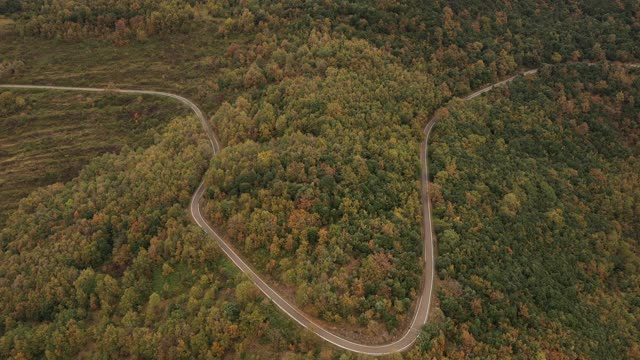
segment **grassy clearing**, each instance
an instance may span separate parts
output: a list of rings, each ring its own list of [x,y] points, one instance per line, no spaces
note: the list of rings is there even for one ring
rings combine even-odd
[[[166,297],[176,296],[187,292],[189,289],[198,278],[194,274],[185,263],[179,263],[171,267],[165,268],[161,267],[157,267],[154,269],[152,286],[153,291]]]
[[[6,26],[9,25],[13,25],[16,23],[11,19],[0,16],[0,27]]]
[[[5,18],[0,16],[0,33],[4,38],[13,32],[14,32],[15,28],[15,22],[11,19]]]
[[[70,179],[94,156],[109,151],[116,151],[125,144],[136,147],[152,139],[144,136],[147,129],[163,123],[183,107],[176,103],[151,97],[139,98],[128,96],[112,98],[105,104],[99,100],[101,96],[72,93],[44,93],[11,91],[25,99],[26,107],[15,111],[10,115],[1,113],[6,109],[0,107],[0,225],[6,211],[14,207],[18,200],[39,186]],[[205,112],[212,113],[223,100],[236,98],[236,91],[219,87],[217,75],[220,69],[217,60],[225,55],[226,49],[233,43],[242,44],[248,42],[248,38],[212,36],[202,29],[201,33],[169,35],[163,38],[157,37],[144,42],[135,42],[122,47],[114,46],[111,41],[94,39],[78,42],[72,42],[24,37],[9,33],[0,37],[0,64],[5,64],[5,71],[0,71],[0,83],[71,86],[108,87],[159,90],[181,94],[195,101]],[[145,122],[137,124],[131,122],[134,112],[145,113]],[[152,125],[148,122],[152,117],[156,122]]]
[[[202,29],[201,33],[168,35],[164,38],[158,37],[142,42],[135,42],[122,47],[114,46],[112,42],[105,40],[92,39],[74,43],[65,41],[39,39],[12,35],[0,40],[0,61],[23,61],[25,66],[17,73],[0,78],[0,82],[8,83],[104,87],[110,85],[122,88],[132,88],[161,90],[182,94],[197,102],[207,112],[213,111],[226,98],[234,98],[234,92],[219,87],[217,75],[219,69],[216,61],[224,56],[227,49],[232,43],[243,44],[250,39],[237,37],[228,38],[212,36]]]
[[[109,96],[91,94],[12,91],[11,107],[15,107],[15,98],[20,97],[26,104],[7,113],[7,106],[0,107],[0,225],[6,212],[14,207],[18,200],[37,187],[72,178],[92,157],[108,151],[116,151],[126,144],[132,147],[143,146],[152,140],[145,131],[160,125],[177,113],[186,113],[178,103],[153,97]],[[172,35],[165,38],[154,38],[142,43],[133,43],[123,47],[116,47],[109,41],[92,39],[77,43],[24,37],[8,34],[0,39],[0,61],[15,70],[0,72],[0,83],[71,86],[107,87],[162,90],[184,95],[195,101],[207,112],[212,112],[224,99],[217,84],[215,58],[222,56],[229,45],[242,39],[220,39],[211,41],[211,36]],[[9,19],[0,19],[0,30],[3,25],[12,26]],[[134,112],[145,115],[136,123],[133,117]]]
[[[107,152],[117,152],[125,145],[134,148],[145,147],[152,143],[155,132],[160,130],[169,120],[177,115],[188,114],[188,110],[175,101],[149,96],[138,96],[107,94],[91,94],[64,92],[13,90],[0,89],[0,224],[3,223],[6,212],[16,207],[19,200],[38,187],[57,182],[64,182],[76,176],[80,169],[94,157]]]

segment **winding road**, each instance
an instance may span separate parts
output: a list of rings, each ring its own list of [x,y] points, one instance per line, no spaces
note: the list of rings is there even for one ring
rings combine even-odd
[[[423,241],[424,245],[422,261],[424,265],[424,275],[421,284],[421,290],[410,326],[399,340],[386,344],[370,345],[357,343],[334,334],[312,319],[294,305],[288,301],[261,278],[252,267],[240,257],[231,244],[226,241],[210,226],[201,213],[200,202],[206,187],[203,179],[192,197],[190,205],[190,214],[194,221],[210,236],[215,239],[223,251],[232,261],[271,301],[292,319],[331,344],[353,352],[375,356],[380,356],[405,351],[414,344],[420,333],[422,326],[426,324],[428,318],[433,292],[433,285],[435,273],[434,235],[431,218],[431,204],[429,196],[428,165],[427,157],[428,153],[428,141],[430,133],[437,122],[436,117],[432,116],[424,129],[424,139],[421,145],[421,195],[423,206]],[[179,95],[158,91],[72,87],[45,86],[31,85],[6,85],[0,84],[0,88],[17,89],[48,90],[90,92],[111,92],[127,94],[137,94],[152,95],[171,98],[179,101],[188,106],[198,118],[211,144],[214,155],[220,151],[220,145],[203,112],[191,101]],[[533,74],[538,70],[529,70],[478,90],[463,98],[464,102],[473,99],[497,87],[502,86],[512,81],[519,76]],[[629,64],[628,67],[638,67],[638,64]]]
[[[412,321],[406,332],[397,340],[388,344],[376,345],[370,345],[357,343],[334,334],[312,319],[293,304],[288,301],[261,278],[257,273],[235,250],[232,245],[223,239],[207,222],[201,212],[200,202],[206,187],[203,179],[192,197],[190,205],[190,214],[194,221],[210,236],[215,239],[223,251],[231,260],[272,302],[291,318],[304,327],[328,342],[347,350],[373,356],[379,356],[404,351],[411,347],[418,337],[422,327],[427,321],[431,303],[435,269],[434,240],[431,218],[431,205],[428,192],[428,173],[427,146],[429,135],[436,122],[433,116],[424,129],[425,137],[421,145],[421,156],[422,172],[421,176],[423,212],[423,239],[424,247],[423,252],[424,274],[421,286],[422,289]],[[151,95],[171,98],[179,101],[188,106],[199,119],[211,144],[214,155],[221,150],[220,144],[201,109],[191,101],[179,95],[159,91],[74,87],[26,85],[6,85],[0,84],[0,88],[17,89],[47,90],[87,92],[110,92],[126,94],[136,94]],[[482,89],[466,97],[465,100],[469,100],[497,86],[503,85],[515,78],[516,76]]]

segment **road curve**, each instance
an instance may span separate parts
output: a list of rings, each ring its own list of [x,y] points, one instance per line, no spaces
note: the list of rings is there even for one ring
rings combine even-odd
[[[436,122],[433,116],[424,129],[425,137],[421,145],[421,184],[422,188],[421,195],[423,206],[423,251],[424,275],[421,285],[422,289],[411,324],[402,337],[395,341],[387,344],[377,345],[360,344],[341,337],[330,332],[314,321],[294,305],[290,303],[264,281],[247,262],[242,259],[234,249],[232,245],[228,243],[210,226],[201,213],[200,202],[206,187],[203,179],[192,197],[190,205],[190,214],[194,221],[210,236],[215,239],[223,251],[242,272],[278,307],[291,318],[304,327],[330,343],[347,350],[368,355],[379,356],[404,351],[411,347],[417,339],[423,326],[427,321],[431,303],[435,270],[434,239],[431,217],[431,207],[428,188],[428,176],[427,145],[430,132]],[[127,94],[139,94],[160,96],[176,99],[189,107],[199,119],[210,141],[214,154],[220,151],[220,144],[208,123],[204,114],[193,102],[179,95],[164,92],[143,90],[113,89],[26,85],[0,85],[0,88],[89,92],[111,92]],[[515,78],[513,77],[480,90],[468,96],[464,100],[470,100],[497,86],[503,85]]]
[[[403,351],[409,348],[415,341],[420,333],[422,327],[426,322],[429,310],[433,285],[434,259],[431,235],[430,206],[425,204],[425,213],[428,217],[423,217],[425,229],[429,229],[428,241],[424,241],[425,264],[429,265],[422,287],[426,289],[418,299],[417,310],[409,328],[401,338],[389,344],[377,345],[359,344],[331,333],[304,313],[294,305],[290,303],[262,279],[251,266],[240,257],[231,244],[227,243],[208,223],[203,216],[200,209],[200,202],[206,187],[203,179],[192,197],[190,205],[190,214],[194,221],[208,234],[215,239],[223,251],[240,270],[280,309],[299,324],[328,342],[347,350],[368,355],[377,356]],[[158,91],[100,88],[27,85],[10,85],[0,84],[0,88],[13,89],[47,90],[64,91],[91,92],[103,93],[108,92],[127,94],[136,94],[151,95],[171,98],[179,101],[188,106],[199,119],[210,141],[214,155],[220,151],[220,144],[208,123],[202,110],[191,101],[179,95]],[[427,183],[427,174],[423,171],[422,182],[424,187]],[[422,162],[426,165],[426,157]]]
[[[422,326],[426,324],[431,304],[435,271],[434,236],[431,218],[431,204],[429,196],[428,165],[428,141],[431,131],[437,122],[436,117],[432,116],[424,129],[424,139],[421,145],[421,198],[423,205],[423,241],[424,245],[422,261],[424,265],[424,275],[421,284],[421,295],[417,300],[417,304],[411,324],[401,338],[388,344],[376,345],[359,344],[331,333],[309,317],[294,305],[290,303],[264,281],[247,262],[240,257],[231,245],[224,240],[208,223],[203,216],[200,209],[200,202],[206,187],[203,179],[192,197],[190,205],[190,214],[194,221],[210,236],[215,239],[223,251],[232,261],[272,302],[291,318],[304,327],[328,342],[346,350],[368,355],[379,356],[405,351],[414,344],[420,334]],[[210,141],[214,155],[219,152],[221,147],[203,112],[191,101],[181,96],[165,92],[142,90],[112,89],[26,85],[6,85],[0,84],[0,88],[19,89],[71,91],[88,92],[111,92],[127,94],[139,94],[160,96],[176,99],[189,107],[199,119]],[[464,102],[473,99],[497,87],[504,86],[519,76],[537,73],[537,68],[519,74],[476,91],[463,98]],[[628,64],[627,67],[638,67],[638,64]]]
[[[25,85],[20,85],[0,84],[0,88],[17,89],[46,90],[68,91],[85,92],[113,93],[149,95],[172,98],[177,100],[188,106],[200,120],[205,131],[211,143],[214,153],[220,150],[219,142],[216,137],[215,134],[209,126],[203,113],[200,108],[191,101],[181,96],[165,92],[146,90],[111,89],[107,88],[70,87],[55,86]]]

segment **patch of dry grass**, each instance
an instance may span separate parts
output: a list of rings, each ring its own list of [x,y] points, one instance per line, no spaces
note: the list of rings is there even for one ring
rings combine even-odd
[[[0,225],[7,212],[16,207],[19,200],[38,187],[71,179],[93,158],[107,152],[117,152],[125,145],[135,148],[148,146],[153,140],[153,134],[175,116],[189,114],[188,110],[178,103],[171,100],[148,96],[138,96],[107,94],[91,94],[51,91],[6,90],[0,88],[0,99],[2,103],[0,111]]]

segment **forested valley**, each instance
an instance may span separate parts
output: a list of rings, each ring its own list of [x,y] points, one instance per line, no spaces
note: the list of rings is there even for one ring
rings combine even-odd
[[[640,58],[640,5],[635,1],[406,1],[308,1],[134,0],[0,0],[0,83],[10,83],[151,89],[178,93],[201,105],[225,148],[213,158],[198,121],[149,98],[112,101],[141,110],[148,122],[137,130],[118,124],[113,143],[86,155],[73,170],[75,178],[51,176],[58,183],[38,189],[19,201],[13,199],[0,235],[0,293],[1,297],[0,358],[78,357],[193,358],[352,358],[356,355],[337,349],[297,326],[266,299],[187,216],[188,199],[204,176],[207,186],[203,211],[208,219],[271,284],[310,316],[347,338],[370,343],[388,342],[406,330],[420,289],[422,251],[419,150],[427,120],[438,112],[429,148],[434,225],[438,240],[437,283],[430,320],[405,358],[639,358],[638,241],[638,71],[614,65]],[[52,122],[34,108],[66,94],[11,94],[1,96],[2,146],[32,111],[32,124]],[[455,98],[528,68],[541,68],[540,72],[467,103]],[[101,121],[98,110],[118,111],[104,104],[85,117]],[[66,118],[75,125],[84,114]],[[120,119],[132,119],[128,109]]]

